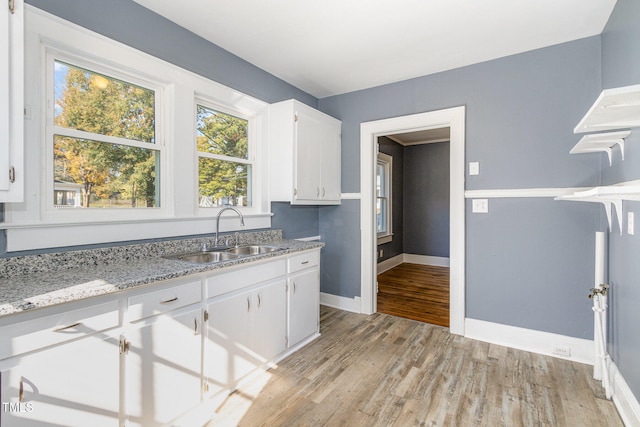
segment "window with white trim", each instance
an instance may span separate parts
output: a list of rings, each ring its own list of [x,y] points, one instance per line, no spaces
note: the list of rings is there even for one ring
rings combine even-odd
[[[229,206],[241,206],[248,207],[252,206],[252,176],[253,166],[249,130],[249,120],[226,113],[217,108],[210,107],[200,103],[196,104],[196,148],[198,159],[198,206],[203,208]]]
[[[376,212],[377,234],[377,243],[381,244],[392,241],[392,156],[382,153],[378,153],[376,172]]]
[[[109,72],[97,72],[98,65],[84,67],[72,61],[59,60],[54,53],[49,53],[47,63],[53,76],[48,92],[54,99],[49,105],[53,110],[47,117],[47,136],[48,152],[52,152],[51,165],[53,174],[47,177],[49,207],[94,209],[151,208],[160,207],[160,162],[164,147],[157,143],[156,114],[156,90],[130,82],[131,78],[116,78]]]
[[[24,113],[24,148],[25,170],[30,171],[24,186],[25,202],[4,205],[7,252],[144,239],[214,233],[219,205],[232,204],[243,210],[248,229],[270,228],[272,222],[264,184],[267,180],[264,156],[265,102],[167,62],[26,5],[24,62],[25,78],[31,83],[25,86]],[[221,130],[199,150],[195,140],[199,131],[209,132],[214,118],[227,120],[239,126]],[[241,230],[239,222],[223,217],[221,223],[222,231]],[[210,199],[212,208],[200,208],[201,194]],[[204,163],[202,180],[198,171],[199,158]],[[201,107],[201,124],[197,124],[197,104]],[[223,190],[212,190],[216,181]]]

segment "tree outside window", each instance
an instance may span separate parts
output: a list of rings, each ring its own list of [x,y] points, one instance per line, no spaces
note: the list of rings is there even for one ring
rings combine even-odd
[[[155,111],[155,91],[59,61],[54,61],[54,97],[55,101],[53,124],[54,180],[53,187],[55,207],[109,208],[159,207],[159,171],[160,149],[156,146]],[[61,192],[70,187],[77,187],[81,199],[60,197]]]
[[[249,158],[249,146],[248,121],[244,119],[218,111],[202,105],[197,105],[196,130],[196,142],[198,158],[198,179],[199,183],[198,202],[199,207],[219,207],[227,205],[240,206],[251,206],[251,182],[252,164]]]

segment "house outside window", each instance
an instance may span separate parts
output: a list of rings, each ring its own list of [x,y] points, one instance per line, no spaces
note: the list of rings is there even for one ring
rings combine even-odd
[[[376,212],[377,234],[377,243],[380,244],[391,242],[393,236],[392,229],[392,156],[382,153],[378,153],[376,172]]]
[[[204,208],[230,206],[248,207],[252,206],[252,174],[253,166],[250,155],[249,120],[222,112],[216,109],[198,104],[196,108],[196,143],[198,159],[198,206]]]

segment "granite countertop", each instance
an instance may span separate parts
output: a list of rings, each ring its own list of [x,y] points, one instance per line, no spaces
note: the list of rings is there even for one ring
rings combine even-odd
[[[240,244],[267,244],[286,248],[281,251],[256,255],[210,264],[196,264],[162,258],[166,255],[200,250],[204,242],[209,244],[210,240],[205,238],[178,240],[86,250],[0,259],[0,316],[116,292],[183,276],[226,268],[295,252],[322,247],[324,243],[292,240],[282,240],[280,230],[241,234]]]

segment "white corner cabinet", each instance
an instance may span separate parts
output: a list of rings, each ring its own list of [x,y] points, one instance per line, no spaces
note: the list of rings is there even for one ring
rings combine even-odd
[[[24,20],[24,5],[23,0],[13,0],[8,2],[4,2],[0,8],[0,130],[0,188],[0,202],[23,202],[24,173],[23,164],[23,148],[24,126],[23,122],[24,100],[23,90],[24,84],[23,70]]]
[[[180,426],[203,425],[213,416],[216,405],[242,381],[267,368],[319,336],[319,248],[309,250],[166,281],[113,294],[0,317],[0,392],[3,408],[0,412],[0,425],[5,426],[37,426],[45,424],[67,425],[72,420],[75,425],[108,426]]]
[[[341,188],[341,122],[296,100],[288,100],[268,106],[268,128],[267,135],[270,200],[275,201],[282,201],[303,205],[333,205],[340,204]]]
[[[624,161],[624,141],[631,133],[630,128],[640,127],[640,85],[622,87],[603,90],[592,106],[574,129],[574,133],[597,132],[585,135],[570,151],[571,154],[577,154],[599,152],[607,153],[610,167],[612,163],[612,155],[613,147],[617,145]],[[623,233],[622,206],[623,200],[640,201],[640,179],[606,186],[600,186],[576,192],[568,195],[557,197],[556,200],[562,200],[600,203],[604,206],[610,231],[612,229],[612,219],[614,206],[620,233]]]

